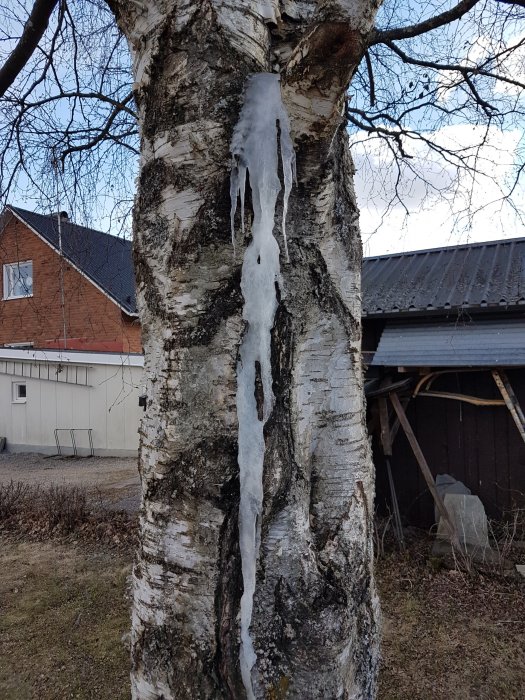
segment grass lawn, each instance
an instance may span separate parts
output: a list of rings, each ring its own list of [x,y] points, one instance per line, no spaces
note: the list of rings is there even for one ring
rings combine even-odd
[[[129,698],[128,655],[125,641],[129,626],[127,580],[131,564],[131,554],[118,553],[102,544],[71,542],[49,539],[44,543],[10,535],[0,540],[0,699],[5,700],[60,700],[72,698],[110,700]],[[455,571],[437,570],[428,563],[428,543],[423,541],[403,555],[392,553],[384,556],[377,567],[384,619],[383,649],[380,700],[519,700],[525,698],[525,599],[523,582],[492,576],[467,576]]]
[[[90,543],[87,550],[73,544],[63,544],[50,540],[46,542],[19,542],[4,538],[0,542],[0,699],[5,700],[60,700],[72,698],[100,700],[123,700],[129,698],[128,652],[122,638],[129,630],[129,604],[126,598],[127,577],[130,570],[130,558],[108,551],[96,551]]]
[[[379,700],[524,700],[525,694],[525,579],[510,579],[495,575],[464,574],[456,570],[434,570],[436,562],[427,556],[432,545],[429,537],[412,544],[407,554],[392,553],[382,558],[376,568],[383,613],[383,662],[381,671]]]

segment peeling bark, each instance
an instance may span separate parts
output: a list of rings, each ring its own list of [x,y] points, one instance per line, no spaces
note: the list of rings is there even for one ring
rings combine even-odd
[[[229,147],[249,74],[279,71],[297,159],[297,184],[290,197],[287,224],[289,263],[281,246],[281,285],[272,336],[272,374],[275,405],[265,426],[264,495],[261,543],[251,629],[257,660],[252,676],[256,698],[374,698],[376,685],[378,610],[372,568],[373,473],[365,425],[360,348],[360,245],[357,208],[352,185],[353,170],[342,114],[344,91],[363,53],[363,38],[370,30],[379,1],[369,0],[296,1],[150,0],[146,3],[109,0],[134,54],[135,88],[142,135],[141,166],[134,218],[138,302],[143,326],[148,404],[141,426],[140,468],[142,480],[141,545],[134,571],[132,682],[134,699],[245,698],[239,667],[239,607],[242,585],[238,538],[239,474],[237,459],[236,367],[244,331],[240,271],[244,250],[250,239],[249,221],[242,241],[237,218],[237,252],[234,258],[230,232]],[[260,392],[255,370],[254,394]]]

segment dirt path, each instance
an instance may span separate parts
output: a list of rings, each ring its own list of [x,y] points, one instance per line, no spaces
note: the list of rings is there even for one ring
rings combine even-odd
[[[89,458],[53,457],[32,453],[14,454],[2,453],[0,457],[0,484],[19,481],[33,485],[65,484],[85,487],[92,498],[100,500],[107,506],[132,512],[138,509],[140,489],[136,458],[93,457]]]

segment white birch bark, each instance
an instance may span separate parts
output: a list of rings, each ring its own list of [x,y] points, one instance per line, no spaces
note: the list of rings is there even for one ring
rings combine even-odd
[[[132,682],[134,699],[246,698],[239,667],[239,605],[243,589],[238,538],[239,486],[237,392],[237,367],[246,325],[242,318],[241,263],[251,235],[249,221],[243,241],[237,219],[237,255],[233,255],[229,217],[230,139],[239,116],[247,77],[257,72],[279,72],[297,160],[297,183],[290,196],[287,224],[289,263],[284,256],[279,215],[274,233],[281,246],[278,304],[272,332],[271,355],[274,407],[264,427],[265,446],[261,538],[250,633],[257,659],[251,674],[256,698],[374,698],[378,658],[378,610],[372,572],[373,473],[365,425],[360,347],[360,245],[357,208],[352,185],[353,171],[342,114],[345,89],[362,55],[362,38],[370,29],[380,0],[239,0],[108,0],[131,46],[142,139],[142,154],[134,221],[138,300],[143,327],[148,404],[141,427],[140,469],[142,478],[141,545],[134,571]],[[254,394],[262,402],[260,378],[255,370]],[[250,197],[245,206],[250,220]]]

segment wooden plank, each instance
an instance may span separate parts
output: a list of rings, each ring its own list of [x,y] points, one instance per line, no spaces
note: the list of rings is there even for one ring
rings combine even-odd
[[[498,454],[501,449],[502,436],[497,434],[497,417],[498,413],[507,420],[508,411],[503,411],[490,409],[486,411],[477,411],[476,445],[478,464],[477,484],[468,484],[472,491],[478,495],[482,501],[486,510],[494,516],[497,510],[497,485],[499,477],[500,463]],[[486,376],[487,383],[485,385],[480,377],[478,385],[485,391],[493,384],[493,388],[497,390],[490,372]]]
[[[395,528],[396,532],[396,537],[401,548],[405,550],[405,544],[402,525],[397,496],[395,488],[391,466],[389,457],[386,457],[385,459],[389,484],[393,511]]]
[[[493,446],[495,469],[493,479],[493,491],[494,495],[490,502],[484,505],[488,516],[494,518],[501,519],[503,511],[508,495],[506,492],[508,479],[508,454],[509,434],[511,431],[514,437],[518,436],[518,440],[521,441],[514,424],[507,410],[493,412]]]
[[[400,426],[399,419],[396,417],[392,424],[390,441],[392,446],[394,442],[398,432]],[[400,402],[402,406],[405,411],[410,401],[410,397],[409,397]]]
[[[512,417],[507,423],[507,433],[506,433],[508,452],[508,476],[505,484],[506,490],[504,499],[501,499],[500,505],[509,513],[523,507],[523,494],[525,494],[525,470],[523,467],[525,464],[525,444],[515,427]],[[525,373],[521,368],[513,372],[513,376],[509,379],[515,392],[518,397],[525,397]]]
[[[387,401],[385,397],[379,397],[378,402],[380,426],[380,433],[381,443],[384,455],[388,457],[392,456],[392,447],[390,430],[388,406]]]
[[[426,482],[428,488],[432,495],[437,508],[446,523],[450,533],[451,543],[460,551],[461,549],[457,533],[442,499],[436,488],[434,479],[415,435],[410,424],[403,408],[396,393],[391,393],[389,397],[396,414],[408,440]]]
[[[525,414],[521,407],[518,399],[508,378],[508,376],[505,370],[499,370],[500,376],[507,390],[522,424],[525,424]]]
[[[412,383],[413,383],[413,379],[411,377],[404,380],[393,383],[385,380],[379,388],[372,390],[368,391],[366,395],[368,399],[377,397],[382,396],[386,396],[389,392],[394,390],[399,391],[410,388]]]
[[[479,495],[477,453],[476,449],[479,420],[485,420],[488,413],[500,413],[506,421],[506,410],[494,411],[490,408],[486,411],[479,411],[467,405],[461,404],[461,415],[462,423],[458,427],[463,433],[463,467],[461,480],[475,493]],[[489,379],[484,373],[465,375],[455,375],[456,387],[459,392],[479,396],[487,391],[482,384],[484,379],[486,384]],[[481,387],[477,380],[481,378]]]
[[[492,375],[508,409],[513,419],[524,442],[525,442],[525,416],[523,412],[506,374],[503,370],[492,370]]]
[[[385,396],[381,396],[377,399],[380,427],[380,437],[382,449],[384,454],[390,491],[396,537],[401,548],[404,549],[405,545],[402,524],[397,496],[394,483],[390,460],[392,453],[392,448],[390,426],[390,420],[387,400]]]
[[[504,400],[500,399],[487,399],[459,393],[439,391],[424,391],[420,391],[417,396],[439,398],[455,400],[464,402],[478,406],[502,406],[506,405]]]

